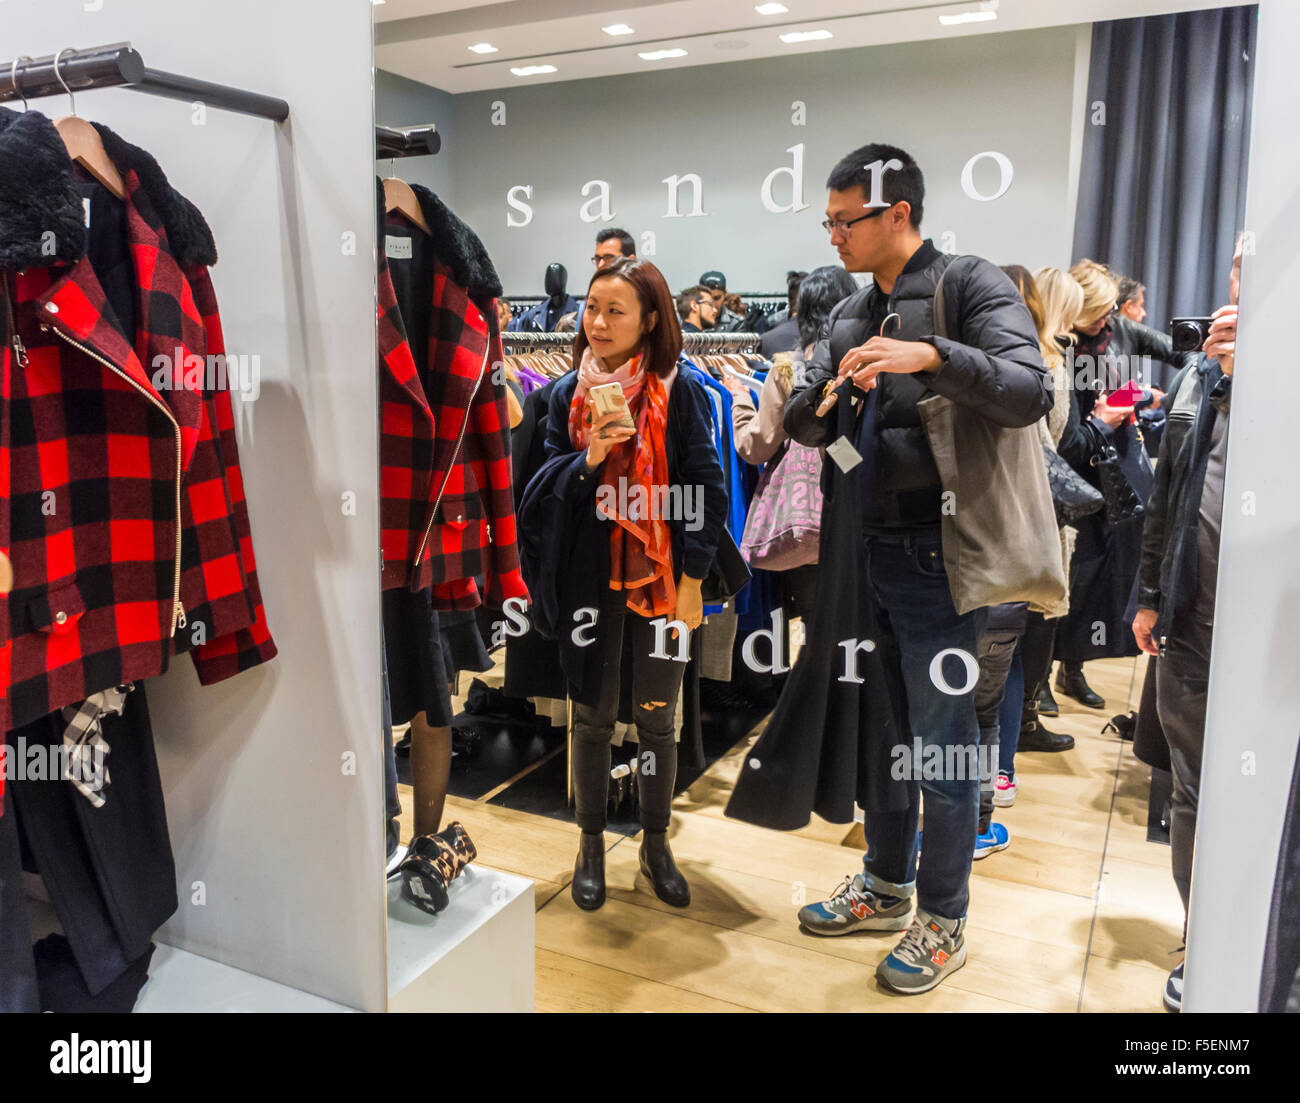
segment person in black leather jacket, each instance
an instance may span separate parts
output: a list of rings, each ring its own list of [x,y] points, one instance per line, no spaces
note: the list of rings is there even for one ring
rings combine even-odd
[[[1170,834],[1173,875],[1186,911],[1189,898],[1197,814],[1219,554],[1219,529],[1222,512],[1241,262],[1239,242],[1230,277],[1230,305],[1218,308],[1199,361],[1183,371],[1172,386],[1167,426],[1144,519],[1137,613],[1131,626],[1140,649],[1159,658],[1156,673],[1156,710],[1169,747],[1173,787]],[[1180,1009],[1184,966],[1180,961],[1167,982],[1164,1003],[1171,1011]]]

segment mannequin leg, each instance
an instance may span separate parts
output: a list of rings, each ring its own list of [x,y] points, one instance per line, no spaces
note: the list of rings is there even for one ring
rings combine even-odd
[[[414,815],[413,836],[436,833],[440,829],[445,805],[451,762],[451,730],[449,726],[432,727],[428,724],[426,713],[422,711],[411,719],[411,743],[410,764],[414,794]]]

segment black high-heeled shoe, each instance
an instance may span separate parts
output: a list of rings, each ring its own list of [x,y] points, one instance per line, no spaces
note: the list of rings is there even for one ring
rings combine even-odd
[[[402,896],[429,914],[439,914],[449,903],[449,886],[477,856],[477,850],[461,823],[456,820],[438,833],[420,836],[413,839],[403,860],[398,868],[402,878]]]
[[[580,845],[576,861],[571,889],[572,898],[579,908],[589,911],[598,910],[605,901],[605,850],[603,833],[594,834],[583,831],[580,838]]]
[[[645,831],[639,854],[640,869],[650,882],[657,897],[671,906],[682,908],[688,907],[691,899],[689,886],[676,865],[667,840],[667,832],[657,832]]]

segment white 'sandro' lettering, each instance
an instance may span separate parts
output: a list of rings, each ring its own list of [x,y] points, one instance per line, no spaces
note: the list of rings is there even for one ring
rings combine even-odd
[[[595,643],[594,631],[599,617],[598,609],[594,607],[582,607],[574,611],[573,616],[576,625],[571,634],[571,638],[576,646],[587,647]],[[588,623],[582,623],[583,619],[590,616]]]
[[[742,646],[742,660],[748,668],[756,672],[774,674],[788,672],[790,668],[785,661],[784,646],[784,610],[778,606],[771,614],[772,628],[755,630],[748,634]],[[767,638],[770,644],[770,662],[764,663],[756,658],[755,648],[758,638]]]
[[[977,660],[967,651],[957,648],[947,648],[936,654],[929,667],[929,673],[932,683],[943,693],[954,696],[962,695],[973,689],[979,677],[979,668]],[[953,687],[946,679],[943,672],[943,659],[949,655],[954,655],[962,661],[967,675],[967,682],[962,688]]]
[[[857,663],[857,657],[859,650],[874,651],[876,646],[873,640],[864,640],[849,639],[840,641],[838,645],[845,651],[845,672],[837,680],[844,682],[861,684],[866,680],[858,674]]]

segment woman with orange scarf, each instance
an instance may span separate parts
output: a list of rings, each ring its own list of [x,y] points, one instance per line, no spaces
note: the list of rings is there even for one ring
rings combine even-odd
[[[692,367],[679,361],[682,339],[673,299],[659,269],[644,259],[624,258],[593,275],[574,349],[574,371],[555,384],[548,412],[547,464],[524,493],[534,494],[546,469],[564,468],[566,510],[549,510],[547,540],[567,540],[574,551],[563,559],[565,603],[561,643],[582,646],[592,674],[578,687],[569,679],[573,712],[573,776],[578,820],[583,832],[571,890],[577,905],[589,911],[600,907],[605,899],[604,840],[611,761],[610,742],[619,713],[621,673],[630,664],[632,705],[638,740],[637,781],[643,835],[639,865],[659,899],[680,908],[690,904],[689,886],[674,862],[667,838],[677,762],[675,718],[688,648],[686,636],[702,622],[701,582],[712,564],[726,506],[726,490],[714,442],[711,405]],[[593,388],[618,384],[635,427],[615,424],[627,414],[597,412]]]

